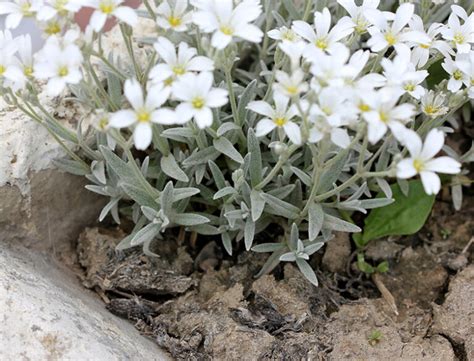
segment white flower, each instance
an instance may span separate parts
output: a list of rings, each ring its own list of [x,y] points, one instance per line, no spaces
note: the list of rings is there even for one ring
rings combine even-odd
[[[308,48],[304,55],[307,60],[312,64],[310,71],[315,77],[312,82],[312,87],[318,92],[320,87],[329,85],[334,86],[342,86],[344,83],[343,77],[345,73],[344,69],[351,53],[348,48],[341,44],[335,44],[332,48],[332,52],[328,54],[317,48]]]
[[[187,30],[187,26],[192,20],[192,13],[190,12],[186,13],[188,5],[188,0],[175,0],[174,7],[170,6],[169,0],[165,0],[157,7],[156,12],[156,21],[158,26],[166,30],[171,29],[175,31],[180,32]]]
[[[288,56],[291,62],[291,69],[295,69],[299,68],[301,58],[306,47],[305,43],[301,41],[296,42],[292,42],[287,40],[284,40],[278,44],[279,48]]]
[[[47,88],[48,95],[57,96],[63,91],[67,84],[78,84],[82,78],[82,74],[80,69],[83,58],[79,48],[75,45],[71,44],[63,48],[62,48],[52,40],[46,44],[39,54],[38,52],[37,61],[34,67],[34,77],[38,79],[48,79]]]
[[[190,48],[187,43],[183,42],[179,44],[177,53],[174,44],[164,37],[159,37],[154,47],[160,57],[165,63],[158,64],[151,69],[149,76],[153,83],[165,82],[165,85],[171,85],[174,80],[175,79],[191,72],[212,71],[214,70],[214,65],[212,60],[204,56],[196,56],[197,52],[195,48]]]
[[[14,55],[17,50],[15,43],[8,41],[2,41],[0,44],[0,84],[5,81],[6,85],[13,85],[19,81],[23,81],[24,76],[20,68],[20,64]],[[3,32],[0,32],[0,41],[3,36]],[[20,86],[14,86],[15,89]],[[9,37],[11,34],[5,36]]]
[[[474,19],[472,14],[468,18],[466,11],[461,7],[453,4],[451,7],[452,12],[448,19],[448,24],[441,29],[441,33],[444,39],[452,42],[455,46],[459,54],[460,53],[468,53],[471,48],[471,44],[474,43]],[[464,20],[462,25],[460,19]]]
[[[56,16],[64,17],[71,13],[76,13],[81,8],[81,4],[77,1],[71,0],[45,0],[43,5],[38,11],[36,16],[39,21],[46,21],[50,20]]]
[[[312,128],[310,129],[309,142],[317,142],[327,135],[329,135],[333,143],[342,148],[347,148],[350,143],[350,138],[346,129],[342,128],[356,120],[358,112],[354,105],[350,104],[340,93],[340,90],[336,88],[324,88],[318,95],[318,104],[313,104],[310,109],[310,114],[309,118],[312,123]]]
[[[122,6],[123,0],[84,0],[84,5],[95,9],[90,19],[89,25],[92,27],[95,32],[100,32],[104,26],[106,22],[109,17],[115,17],[119,20],[133,27],[137,25],[138,21],[138,17],[134,9],[130,7],[126,6]]]
[[[457,54],[455,60],[448,56],[444,60],[442,64],[443,69],[450,75],[450,78],[447,85],[447,89],[452,92],[456,92],[461,89],[463,82],[465,82],[468,76],[461,70],[462,64],[469,61],[467,54]]]
[[[447,113],[450,107],[445,106],[446,102],[446,96],[442,93],[436,93],[431,90],[421,98],[421,109],[423,113],[430,117],[434,118],[443,115]]]
[[[278,93],[274,93],[273,97],[275,106],[274,108],[268,103],[264,101],[254,101],[248,104],[247,108],[257,113],[266,116],[258,122],[256,128],[256,136],[258,137],[266,135],[276,128],[281,128],[292,142],[295,144],[301,144],[301,132],[299,126],[294,122],[290,120],[298,114],[296,107],[293,105],[289,107],[289,98]]]
[[[341,19],[331,30],[331,15],[328,8],[324,8],[322,12],[315,12],[314,19],[314,28],[306,22],[297,20],[293,22],[292,29],[300,36],[305,39],[314,46],[324,51],[331,52],[333,46],[341,40],[349,35],[354,31],[351,22]]]
[[[213,77],[211,73],[207,72],[203,72],[198,75],[190,73],[179,78],[173,85],[173,96],[181,102],[176,109],[179,122],[184,123],[193,118],[200,129],[211,126],[213,122],[213,116],[211,108],[217,108],[226,104],[228,100],[226,90],[212,87],[213,81]]]
[[[362,34],[366,32],[368,27],[370,24],[364,16],[364,12],[368,9],[375,9],[379,6],[380,0],[364,0],[361,6],[357,6],[354,0],[337,0],[338,3],[348,12],[350,16],[350,20],[354,29],[358,34]]]
[[[399,93],[395,93],[388,88],[384,88],[375,93],[368,93],[364,100],[365,104],[367,104],[370,110],[362,113],[364,118],[368,124],[368,139],[370,143],[375,144],[380,140],[387,131],[389,127],[396,139],[400,139],[401,133],[405,128],[403,125],[410,121],[415,114],[415,108],[413,104],[405,103],[400,105],[396,105],[399,98]]]
[[[15,0],[13,1],[0,1],[0,15],[7,15],[5,22],[5,27],[8,29],[16,29],[24,17],[34,17],[36,13],[42,6],[42,0]]]
[[[297,69],[290,75],[283,71],[276,71],[275,77],[277,81],[273,86],[273,90],[284,95],[288,97],[292,97],[297,96],[302,93],[308,90],[308,86],[304,79],[305,74],[301,69]]]
[[[435,39],[440,32],[443,25],[439,23],[435,23],[431,24],[427,31],[425,31],[422,19],[418,15],[414,14],[409,24],[411,30],[423,33],[431,40],[425,43],[415,43],[412,53],[412,61],[415,66],[420,67],[424,66],[427,62],[430,56],[430,52],[434,49],[438,51],[445,56],[454,55],[453,51],[446,41]]]
[[[417,174],[420,174],[424,189],[427,194],[434,194],[438,193],[441,187],[441,182],[439,176],[435,173],[456,174],[460,172],[461,164],[452,158],[445,156],[433,158],[441,149],[444,143],[444,133],[437,129],[431,130],[426,137],[424,144],[416,132],[407,129],[404,135],[404,143],[410,153],[411,157],[400,161],[397,165],[397,177],[403,179],[411,178]]]
[[[456,62],[456,64],[463,73],[464,77],[462,78],[464,83],[468,89],[468,95],[470,98],[474,98],[474,51],[471,51],[465,56],[462,57],[466,60]]]
[[[294,43],[295,43],[302,39],[291,29],[286,28],[288,27],[283,26],[282,27],[268,31],[268,37],[272,39],[282,41],[286,41]]]
[[[426,43],[430,41],[429,37],[424,33],[416,31],[403,31],[411,19],[414,13],[414,5],[410,3],[403,3],[398,8],[390,25],[388,24],[387,17],[387,13],[372,9],[367,9],[364,14],[373,25],[367,29],[371,36],[367,43],[373,52],[378,52],[386,49],[391,46],[397,47],[408,42],[415,43]]]
[[[110,127],[119,128],[128,127],[135,125],[133,136],[135,147],[142,150],[148,148],[152,141],[152,123],[163,124],[173,124],[177,123],[176,114],[169,109],[160,107],[165,103],[169,96],[170,90],[160,86],[150,87],[145,98],[140,83],[135,79],[127,79],[124,85],[124,93],[126,98],[131,105],[133,109],[120,110],[110,115],[109,123]]]
[[[193,15],[193,20],[200,28],[204,33],[213,33],[211,41],[211,45],[218,49],[223,49],[231,42],[234,37],[240,38],[250,42],[259,43],[263,37],[263,33],[257,26],[249,23],[258,18],[261,13],[261,6],[259,0],[243,0],[234,8],[233,0],[192,0],[191,2],[198,10]]]
[[[397,55],[392,62],[388,58],[383,58],[381,62],[384,71],[383,73],[387,80],[387,86],[399,91],[402,95],[405,91],[416,99],[420,99],[424,95],[426,90],[420,85],[429,74],[427,70],[416,71],[415,66],[410,62],[411,54],[409,49],[405,47],[400,47],[397,51]]]

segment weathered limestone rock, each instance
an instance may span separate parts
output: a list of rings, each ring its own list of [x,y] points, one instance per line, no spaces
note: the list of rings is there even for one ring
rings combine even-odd
[[[151,341],[140,335],[131,324],[110,314],[99,299],[91,292],[85,290],[68,270],[61,269],[49,256],[18,247],[1,246],[0,254],[0,359],[4,361],[29,360],[169,360],[168,356]]]

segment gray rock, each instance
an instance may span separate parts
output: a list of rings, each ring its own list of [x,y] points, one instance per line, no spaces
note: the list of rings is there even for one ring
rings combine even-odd
[[[95,294],[82,288],[69,270],[62,269],[47,255],[18,247],[1,247],[0,252],[0,325],[0,359],[4,361],[23,360],[98,360],[102,361],[117,360],[170,360],[152,341],[139,334],[131,324],[110,314]]]

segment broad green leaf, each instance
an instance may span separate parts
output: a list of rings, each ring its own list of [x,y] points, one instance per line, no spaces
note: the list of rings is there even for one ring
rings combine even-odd
[[[240,153],[236,150],[234,146],[228,139],[224,137],[222,137],[214,139],[213,144],[216,150],[217,150],[223,154],[230,158],[236,162],[242,164],[244,160],[243,159]]]
[[[404,195],[397,184],[391,186],[394,202],[385,207],[372,210],[365,220],[364,231],[361,238],[362,244],[366,244],[371,240],[392,235],[408,235],[413,234],[420,230],[424,224],[430,213],[435,199],[435,195],[427,195],[420,180],[408,181],[408,196]]]
[[[179,180],[177,181],[187,182],[190,180],[189,179],[185,172],[180,168],[173,154],[170,153],[168,156],[164,156],[162,157],[160,162],[161,168],[165,174],[174,179]]]

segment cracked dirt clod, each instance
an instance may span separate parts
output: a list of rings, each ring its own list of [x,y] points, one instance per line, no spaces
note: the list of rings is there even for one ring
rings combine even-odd
[[[432,332],[444,335],[455,343],[460,345],[465,344],[469,345],[468,349],[472,351],[472,346],[474,338],[474,265],[470,265],[454,277],[449,286],[449,291],[442,306],[435,305],[434,310],[434,320]]]
[[[350,237],[349,233],[339,232],[335,232],[335,237],[328,242],[325,247],[325,251],[324,255],[322,259],[322,263],[323,267],[331,272],[336,273],[334,272],[344,273],[347,261],[351,253],[351,248]]]

